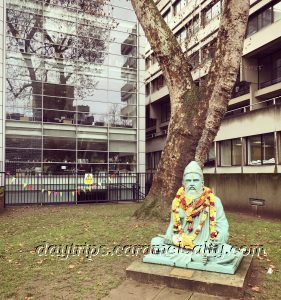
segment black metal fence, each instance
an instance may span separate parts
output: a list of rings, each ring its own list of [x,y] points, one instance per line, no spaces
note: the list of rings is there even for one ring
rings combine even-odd
[[[17,175],[17,176],[2,174],[2,180],[5,186],[5,206],[16,205],[37,204],[41,205],[45,204],[82,203],[105,202],[134,201],[140,201],[144,199],[148,192],[151,185],[152,178],[152,174],[142,173],[122,173],[118,174],[100,173],[92,174],[86,179],[84,174],[69,174],[45,175],[41,174],[33,175]]]

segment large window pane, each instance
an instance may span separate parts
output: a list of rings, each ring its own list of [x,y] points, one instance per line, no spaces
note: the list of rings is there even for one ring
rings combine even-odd
[[[259,30],[271,24],[272,22],[272,8],[268,8],[268,9],[262,12],[258,15],[258,28]]]
[[[59,172],[97,172],[108,171],[110,163],[108,161],[109,151],[116,153],[123,153],[114,165],[130,165],[126,170],[135,170],[136,159],[129,159],[124,153],[136,153],[136,131],[131,129],[137,127],[137,74],[138,42],[136,18],[130,3],[124,0],[96,1],[94,5],[86,5],[80,1],[9,0],[7,4],[6,51],[6,114],[9,124],[16,124],[16,120],[31,128],[26,122],[33,122],[30,137],[7,136],[7,157],[15,164],[22,164],[22,168],[15,165],[14,170],[25,169],[28,164],[38,165],[40,172],[52,173]],[[24,129],[17,134],[28,134]],[[110,142],[106,139],[110,130]],[[34,167],[30,167],[30,172],[35,172]],[[41,133],[42,137],[31,137]],[[23,148],[32,149],[27,152]]]
[[[232,165],[236,166],[240,166],[242,163],[242,144],[240,139],[236,139],[232,140]]]
[[[250,36],[258,31],[258,20],[257,16],[253,16],[255,17],[250,17],[248,23],[247,32],[247,36]]]
[[[6,139],[6,148],[41,148],[42,146],[42,138],[40,137],[21,136],[7,136]]]
[[[78,157],[77,162],[80,163],[106,163],[107,161],[107,152],[103,152],[85,151],[78,151]]]
[[[261,163],[261,158],[262,154],[261,147],[261,136],[252,136],[247,139],[248,145],[247,144],[248,150],[248,164],[251,165],[260,165]]]
[[[46,149],[62,149],[75,150],[76,148],[76,140],[72,138],[54,137],[44,137],[43,140],[43,147]]]
[[[281,19],[281,2],[278,3],[273,6],[273,12],[274,22],[275,22]]]
[[[13,149],[7,148],[6,151],[6,161],[9,162],[31,162],[33,163],[37,162],[41,162],[41,150],[33,149]]]
[[[231,166],[231,140],[228,140],[220,142],[220,160],[221,166]]]
[[[43,161],[46,162],[58,162],[71,163],[75,163],[76,159],[76,153],[74,149],[74,151],[66,150],[45,150],[44,148],[43,155]]]
[[[274,134],[272,133],[264,135],[263,135],[262,139],[263,141],[262,145],[263,149],[263,164],[271,164],[275,163],[275,151]]]
[[[108,148],[107,143],[108,145],[107,141],[96,141],[85,139],[82,139],[78,140],[78,150],[92,150],[103,151],[107,151]]]

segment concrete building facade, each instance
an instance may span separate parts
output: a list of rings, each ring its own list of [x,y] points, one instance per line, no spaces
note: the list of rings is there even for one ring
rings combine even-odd
[[[253,204],[261,205],[262,212],[281,215],[281,198],[275,196],[281,194],[281,129],[280,125],[281,79],[281,1],[259,0],[251,0],[250,14],[239,74],[233,90],[227,113],[208,156],[204,170],[206,181],[224,201],[224,205],[233,209],[250,210]],[[177,1],[160,0],[157,4],[164,18],[171,28],[185,51],[191,55],[192,74],[198,85],[204,80],[215,52],[214,44],[219,25],[219,21],[222,8],[222,1],[205,0]],[[147,46],[146,53],[146,171],[151,172],[155,171],[165,142],[170,114],[169,94],[165,81],[151,50]]]
[[[13,175],[43,174],[86,172],[145,172],[145,132],[144,79],[144,61],[139,58],[144,51],[144,38],[131,5],[129,1],[97,1],[95,6],[92,1],[71,1],[1,0],[0,7],[0,125],[1,133],[0,154],[1,170]]]

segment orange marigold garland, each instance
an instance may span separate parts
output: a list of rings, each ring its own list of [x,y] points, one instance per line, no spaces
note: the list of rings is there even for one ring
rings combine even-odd
[[[193,204],[191,199],[186,196],[185,193],[184,187],[181,187],[178,191],[174,199],[172,205],[173,223],[173,229],[174,233],[182,235],[183,247],[186,242],[190,247],[193,246],[193,242],[198,235],[201,231],[208,214],[210,215],[210,237],[212,241],[217,237],[215,217],[216,217],[215,197],[211,189],[205,186],[201,196],[196,203]],[[185,233],[181,223],[179,212],[179,208],[181,208],[185,211],[186,219],[188,223],[188,229],[187,227],[189,233],[194,232],[190,237]],[[198,216],[204,209],[204,212],[197,228],[194,231],[193,224],[193,219]]]

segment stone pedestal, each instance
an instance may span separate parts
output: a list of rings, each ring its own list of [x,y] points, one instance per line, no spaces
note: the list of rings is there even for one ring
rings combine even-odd
[[[252,261],[252,256],[244,257],[237,271],[234,275],[217,273],[211,272],[187,269],[177,268],[171,266],[167,266],[145,263],[138,261],[133,262],[126,270],[127,277],[143,283],[150,283],[164,285],[171,288],[186,289],[195,292],[203,293],[220,296],[235,298],[239,298],[243,297],[248,275],[249,275]]]

